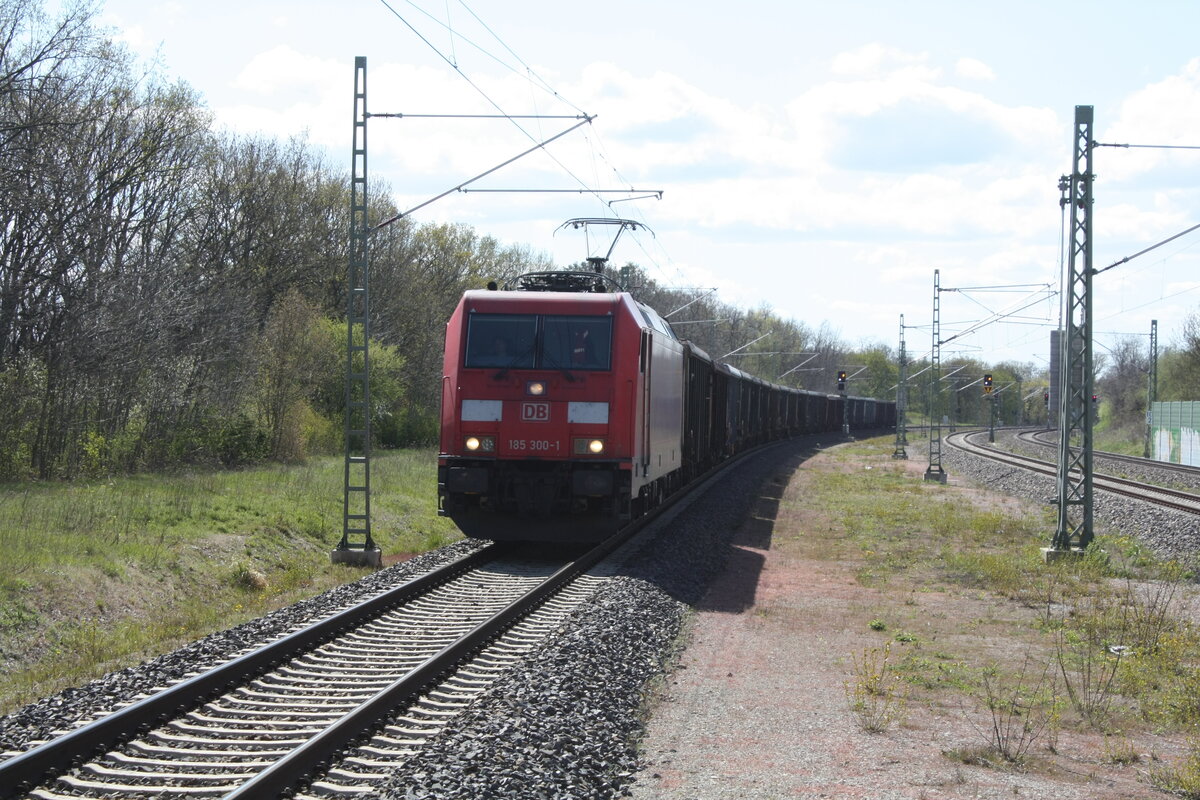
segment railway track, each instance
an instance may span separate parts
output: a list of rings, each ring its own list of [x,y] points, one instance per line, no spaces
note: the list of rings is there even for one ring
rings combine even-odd
[[[1152,503],[1163,507],[1200,515],[1200,494],[1151,485],[1115,476],[1093,473],[1093,488]],[[984,458],[1050,476],[1057,476],[1057,463],[1007,452],[972,441],[984,434],[978,431],[968,431],[952,434],[946,437],[946,442],[951,446]]]
[[[635,532],[631,531],[575,558],[533,557],[513,547],[489,546],[435,571],[60,736],[0,762],[0,796],[52,799],[85,797],[178,797],[275,798],[291,792],[303,798],[353,797],[372,790],[391,770],[490,685],[495,677],[535,646],[590,594],[604,577],[586,574]]]
[[[1195,479],[1200,479],[1200,467],[1166,462],[1140,457],[1102,451],[1096,451],[1096,457],[1115,462],[1119,462],[1139,467],[1151,467],[1157,469],[1164,469],[1183,476],[1188,476]],[[1045,448],[1057,448],[1057,431],[1037,430],[1029,430],[1017,433],[1018,440],[1024,443]]]

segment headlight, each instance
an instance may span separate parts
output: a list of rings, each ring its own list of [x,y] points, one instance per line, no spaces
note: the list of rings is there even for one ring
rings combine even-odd
[[[606,443],[604,439],[596,439],[578,438],[573,440],[573,452],[577,455],[600,455],[605,451]]]
[[[495,452],[495,436],[468,436],[464,442],[466,450],[473,452]]]
[[[531,380],[526,383],[526,393],[530,396],[543,396],[546,391],[546,386],[544,382],[535,380]]]

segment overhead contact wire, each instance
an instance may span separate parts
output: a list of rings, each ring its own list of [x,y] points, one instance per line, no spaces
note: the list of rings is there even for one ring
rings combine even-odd
[[[423,35],[394,8],[389,4],[388,0],[379,0],[383,5],[425,44],[454,70],[458,74],[490,105],[531,141],[538,144],[539,140],[523,127],[480,87],[456,64],[435,46],[428,38]],[[595,194],[591,188],[556,157],[548,151],[544,149],[544,145],[553,139],[536,145],[534,149],[540,149],[572,179],[582,187]],[[462,184],[449,192],[439,195],[438,199],[466,184]],[[586,115],[589,123],[595,116]],[[412,5],[411,0],[407,1]]]
[[[421,33],[386,0],[379,1],[429,48],[444,61],[496,110],[532,141],[538,141],[466,74],[454,59],[449,58]],[[538,74],[462,0],[459,4],[527,71],[524,76],[526,80],[585,116],[590,116],[555,90]],[[406,0],[409,5],[434,23],[452,32],[452,42],[455,37],[512,73],[520,75],[520,71],[470,38],[454,32],[448,25],[418,6],[411,0]],[[573,180],[603,205],[607,215],[616,216],[609,205],[583,180],[551,153],[543,148],[543,152]],[[591,149],[613,172],[624,185],[629,183],[620,172],[605,155],[603,144],[598,135],[587,140],[593,144]],[[666,278],[667,273],[660,262],[647,249],[635,230],[632,235],[634,241],[647,260]],[[466,185],[461,184],[448,192],[440,195],[438,199]],[[635,211],[635,216],[645,225],[644,216]],[[663,245],[659,243],[660,247],[672,262]],[[682,278],[682,272],[676,266],[675,271]]]

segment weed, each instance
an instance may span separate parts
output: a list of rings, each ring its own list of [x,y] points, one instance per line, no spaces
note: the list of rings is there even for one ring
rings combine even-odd
[[[852,656],[854,676],[844,686],[850,708],[857,716],[859,725],[865,732],[876,733],[887,730],[891,724],[902,718],[906,701],[906,695],[899,676],[890,670],[890,643],[885,643],[882,648],[867,648],[860,658]]]
[[[1133,743],[1118,731],[1114,731],[1113,733],[1105,736],[1103,747],[1103,760],[1107,763],[1116,765],[1127,766],[1140,762],[1141,758]]]
[[[994,750],[986,745],[981,747],[953,748],[941,751],[944,756],[967,765],[995,769],[1003,764],[996,757]]]
[[[270,585],[267,577],[264,573],[244,563],[238,563],[232,570],[230,582],[233,586],[250,591],[265,591]]]
[[[1200,800],[1200,742],[1194,739],[1189,742],[1188,754],[1176,766],[1168,765],[1156,766],[1149,771],[1148,778],[1150,783],[1157,788],[1190,800]]]
[[[1108,723],[1116,695],[1121,689],[1142,700],[1143,715],[1183,723],[1193,720],[1200,709],[1200,675],[1188,664],[1195,659],[1198,643],[1194,630],[1179,621],[1178,602],[1186,572],[1167,563],[1160,572],[1164,579],[1140,584],[1127,580],[1118,588],[1095,587],[1090,593],[1074,597],[1072,605],[1060,604],[1061,614],[1055,621],[1055,652],[1067,692],[1078,713],[1093,726],[1102,727]]]
[[[887,629],[887,624],[882,620],[877,618],[871,620],[868,624],[870,629],[876,631],[883,631]]]
[[[1009,680],[1003,679],[995,668],[984,670],[981,680],[981,695],[990,716],[990,726],[984,731],[987,749],[1007,763],[1020,764],[1025,760],[1031,748],[1058,717],[1053,712],[1058,703],[1055,667],[1050,661],[1037,668],[1031,657],[1027,655],[1017,675]]]
[[[1185,623],[1178,623],[1154,638],[1154,646],[1133,648],[1122,662],[1118,677],[1120,692],[1138,701],[1141,714],[1147,721],[1159,726],[1191,726],[1200,718],[1200,668],[1196,665],[1200,656],[1200,634],[1195,627]]]
[[[1093,727],[1102,728],[1108,723],[1115,697],[1115,681],[1124,654],[1124,650],[1109,651],[1106,645],[1111,633],[1108,622],[1101,615],[1091,617],[1061,628],[1055,634],[1055,655],[1068,697],[1077,712]]]
[[[955,660],[949,656],[939,656],[927,657],[921,650],[911,650],[906,653],[902,661],[893,669],[909,685],[928,690],[944,690],[948,689],[965,692],[972,691],[977,682],[974,673],[965,662]]]

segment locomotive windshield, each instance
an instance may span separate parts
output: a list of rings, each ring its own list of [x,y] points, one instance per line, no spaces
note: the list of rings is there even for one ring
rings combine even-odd
[[[465,368],[531,369],[535,368],[577,370],[608,370],[611,366],[612,316],[564,316],[472,314],[468,327]]]
[[[543,331],[540,358],[541,366],[576,370],[608,370],[610,366],[612,317],[590,316],[545,316],[543,320]]]

